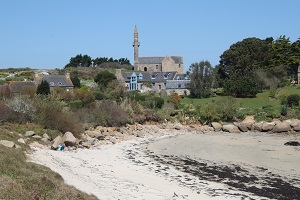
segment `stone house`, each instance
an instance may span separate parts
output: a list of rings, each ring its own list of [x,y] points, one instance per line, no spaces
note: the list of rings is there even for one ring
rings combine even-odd
[[[142,92],[153,91],[160,92],[163,90],[165,90],[169,96],[171,94],[174,92],[178,93],[180,95],[189,95],[188,82],[189,84],[190,80],[188,76],[184,74],[179,74],[176,72],[151,72],[153,73],[147,72],[134,71],[132,72],[122,72],[121,70],[117,70],[116,76],[121,83],[130,91],[133,90],[138,90]]]
[[[8,89],[11,97],[22,94],[26,88],[36,88],[36,83],[33,81],[11,81],[8,85]]]
[[[58,75],[38,74],[36,73],[34,77],[34,81],[10,81],[9,84],[0,85],[0,97],[12,97],[24,93],[26,88],[32,88],[36,89],[39,84],[40,84],[42,80],[44,80],[48,82],[51,90],[56,87],[61,87],[70,92],[73,93],[74,89],[74,86],[70,78],[70,74],[68,73],[65,75]]]
[[[53,88],[58,87],[60,87],[65,89],[67,91],[73,93],[74,89],[74,86],[72,82],[70,77],[70,73],[66,73],[65,75],[48,75],[35,73],[34,80],[37,86],[41,83],[42,79],[43,80],[48,82],[50,87],[50,92]]]

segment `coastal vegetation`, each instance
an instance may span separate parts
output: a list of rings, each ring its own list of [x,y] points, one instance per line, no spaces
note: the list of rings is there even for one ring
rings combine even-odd
[[[297,70],[300,60],[300,40],[292,42],[286,36],[281,36],[277,39],[267,38],[263,40],[256,38],[247,38],[230,46],[220,57],[220,64],[214,67],[207,61],[194,62],[189,69],[191,96],[175,94],[167,96],[165,91],[142,93],[138,91],[128,91],[118,82],[114,72],[118,69],[132,70],[132,67],[128,59],[124,58],[117,59],[101,57],[94,59],[87,55],[79,55],[72,57],[64,69],[47,70],[51,74],[61,74],[70,73],[70,77],[75,87],[73,93],[59,87],[53,88],[50,92],[49,83],[41,82],[37,88],[28,87],[23,89],[18,95],[9,95],[6,90],[0,92],[0,139],[17,141],[19,135],[30,129],[40,135],[47,133],[52,139],[61,133],[72,132],[78,139],[83,131],[98,126],[111,126],[118,127],[136,123],[162,123],[166,121],[177,122],[184,124],[209,124],[213,122],[232,122],[241,121],[248,115],[253,115],[256,121],[270,121],[277,119],[300,118],[300,86],[296,84]],[[22,144],[19,149],[11,149],[0,145],[0,181],[3,185],[0,189],[0,198],[7,199],[36,199],[46,197],[50,199],[93,199],[93,197],[79,192],[71,187],[64,185],[61,177],[50,170],[35,164],[25,162],[25,151],[31,151],[26,144]],[[1,84],[6,84],[11,81],[32,80],[36,70],[26,68],[24,69],[9,69],[1,70],[0,77]]]

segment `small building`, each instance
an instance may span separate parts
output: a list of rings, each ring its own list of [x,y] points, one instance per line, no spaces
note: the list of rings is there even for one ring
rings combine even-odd
[[[70,78],[70,73],[66,73],[65,75],[47,75],[35,73],[34,82],[35,80],[37,87],[41,82],[43,80],[48,82],[50,87],[50,92],[53,88],[58,87],[60,87],[65,89],[66,91],[71,92],[73,93],[74,89],[74,86]]]
[[[32,88],[36,89],[36,83],[33,81],[11,81],[11,83],[10,81],[8,85],[9,89],[9,92],[11,97],[18,95],[23,94],[26,88]]]

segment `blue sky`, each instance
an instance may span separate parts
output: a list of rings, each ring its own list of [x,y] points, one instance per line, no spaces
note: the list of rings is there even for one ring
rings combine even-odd
[[[153,0],[149,1],[135,0],[85,0],[0,0],[0,68],[17,67],[26,67],[42,69],[62,68],[68,63],[70,58],[80,54],[86,54],[94,58],[99,57],[128,58],[133,65],[133,49],[132,45],[134,25],[138,28],[140,45],[139,56],[161,56],[172,55],[183,56],[186,71],[192,63],[208,60],[214,66],[218,64],[220,55],[233,44],[249,37],[256,37],[262,39],[269,37],[277,38],[281,35],[286,35],[294,43],[300,36],[300,0],[226,0]]]

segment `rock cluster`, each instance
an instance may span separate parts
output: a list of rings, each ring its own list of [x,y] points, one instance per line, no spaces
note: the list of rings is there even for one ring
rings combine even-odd
[[[111,144],[115,144],[121,141],[139,138],[146,138],[156,136],[171,135],[182,134],[186,132],[203,133],[215,131],[220,132],[238,133],[250,131],[255,132],[285,133],[300,132],[300,119],[291,119],[282,121],[264,122],[257,122],[252,118],[246,118],[243,122],[225,123],[213,122],[209,125],[203,125],[199,124],[193,125],[183,125],[179,123],[165,123],[158,125],[142,125],[140,124],[128,125],[124,127],[105,127],[99,126],[95,128],[91,128],[83,133],[80,138],[75,138],[71,132],[67,132],[57,137],[52,140],[46,133],[42,136],[36,135],[34,131],[27,131],[17,142],[21,144],[27,144],[29,139],[34,137],[35,141],[39,140],[51,147],[51,149],[58,150],[63,150],[58,147],[63,146],[65,150],[73,150],[79,148],[96,148],[102,145]],[[2,145],[13,148],[20,148],[20,146],[10,141],[0,140],[0,145]],[[46,146],[34,141],[30,146],[42,148]]]

